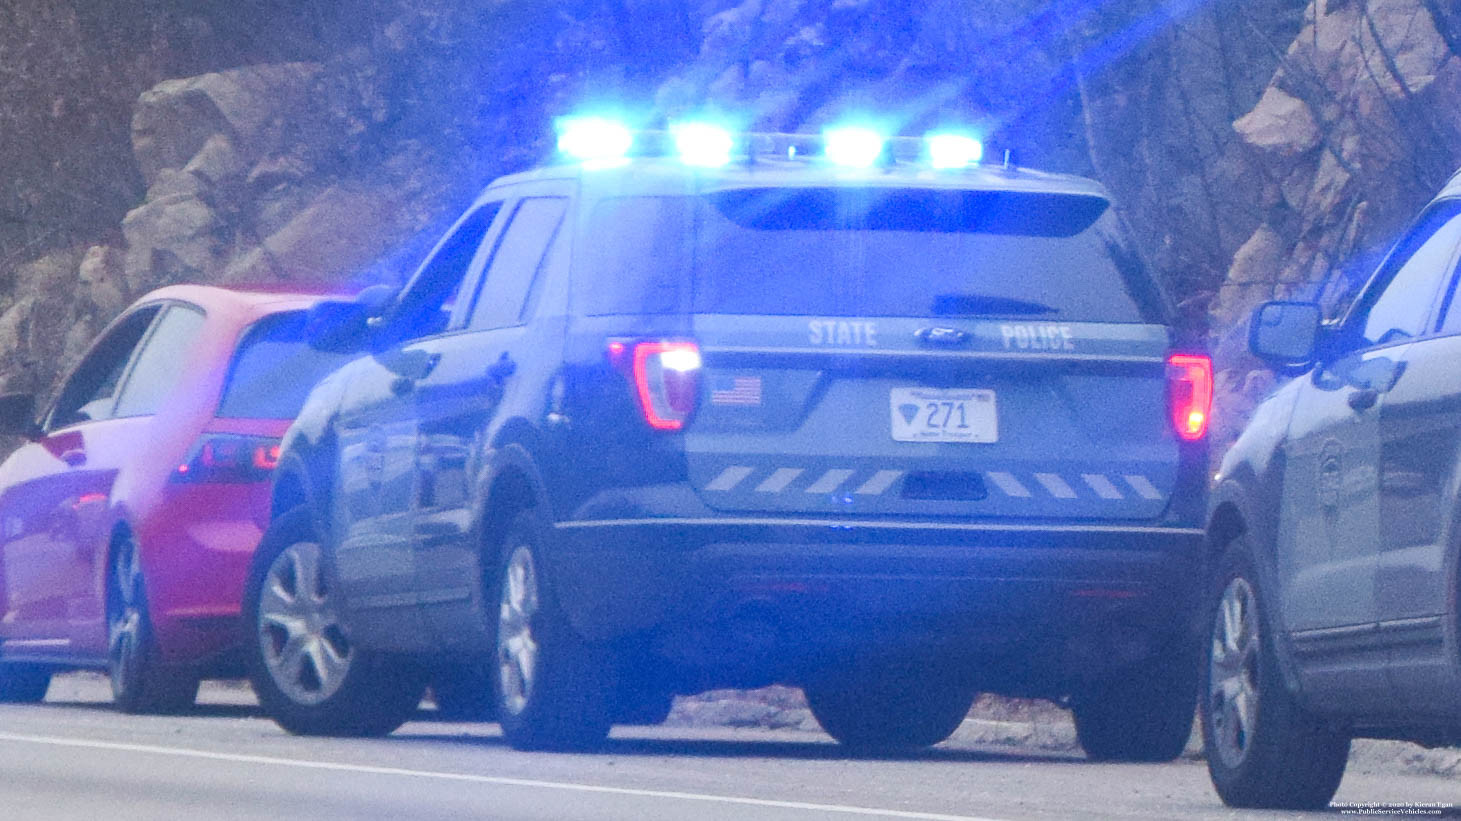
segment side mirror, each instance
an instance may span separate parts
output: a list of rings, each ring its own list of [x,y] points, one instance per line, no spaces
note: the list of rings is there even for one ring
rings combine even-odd
[[[384,313],[394,299],[395,290],[385,284],[365,288],[351,301],[322,301],[311,308],[306,316],[305,337],[310,347],[323,352],[342,354],[356,353],[365,349],[373,329],[371,321]]]
[[[0,435],[22,436],[28,439],[39,438],[40,428],[34,417],[35,395],[31,393],[9,393],[0,395]]]
[[[1314,359],[1322,320],[1322,311],[1317,303],[1284,301],[1272,301],[1261,304],[1255,311],[1250,322],[1249,335],[1249,349],[1258,358],[1276,369],[1285,370],[1308,365]]]

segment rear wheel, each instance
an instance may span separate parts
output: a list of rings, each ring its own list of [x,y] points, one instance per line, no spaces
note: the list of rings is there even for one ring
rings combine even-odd
[[[524,511],[513,520],[503,540],[499,575],[499,610],[496,640],[498,719],[508,743],[516,749],[586,749],[601,745],[610,729],[609,700],[610,682],[608,654],[581,639],[562,613],[541,564],[542,527],[532,511]]]
[[[921,665],[886,665],[874,670],[865,670],[846,677],[824,679],[803,688],[810,710],[825,731],[843,745],[865,752],[896,752],[932,746],[948,738],[960,725],[972,706],[976,693],[971,688],[933,674]]]
[[[198,675],[186,668],[166,664],[157,643],[149,613],[144,580],[137,543],[129,534],[119,537],[113,549],[109,571],[108,620],[108,670],[115,705],[124,712],[135,714],[180,712],[190,708],[195,700],[199,685]]]
[[[1225,804],[1236,807],[1276,809],[1319,809],[1327,806],[1337,790],[1347,762],[1351,738],[1306,711],[1285,687],[1258,580],[1249,555],[1241,542],[1233,545],[1224,559],[1210,599],[1210,638],[1206,663],[1202,666],[1201,715],[1207,764],[1213,784]]]
[[[0,664],[0,703],[35,703],[43,700],[47,691],[52,674],[50,668],[38,665],[18,664]]]
[[[250,678],[263,709],[288,732],[303,735],[371,736],[390,734],[413,714],[425,690],[425,678],[404,662],[354,646],[341,627],[337,598],[324,569],[324,554],[312,530],[309,512],[300,506],[276,518],[260,542],[245,590],[243,611]]]
[[[1198,672],[1196,654],[1182,641],[1174,650],[1161,654],[1126,672],[1118,678],[1084,695],[1073,704],[1073,717],[1079,740],[1089,759],[1108,761],[1163,762],[1174,760],[1182,753],[1192,733],[1196,702]]]

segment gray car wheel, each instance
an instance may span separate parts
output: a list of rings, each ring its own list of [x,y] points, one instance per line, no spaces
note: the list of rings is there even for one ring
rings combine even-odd
[[[1328,806],[1342,779],[1350,746],[1350,736],[1304,709],[1284,683],[1262,588],[1246,544],[1240,539],[1229,547],[1221,562],[1209,597],[1207,654],[1201,669],[1200,708],[1207,764],[1213,784],[1225,804],[1236,807],[1272,809],[1320,809]]]
[[[157,643],[149,612],[139,547],[131,534],[122,534],[116,539],[110,555],[107,606],[108,646],[108,672],[115,705],[124,712],[136,714],[181,712],[194,704],[199,685],[198,674],[185,668],[166,664]]]
[[[246,630],[246,659],[254,689],[265,712],[290,733],[305,735],[369,736],[390,734],[414,713],[425,690],[425,674],[409,661],[360,649],[349,639],[341,621],[339,599],[329,582],[326,554],[315,534],[308,510],[300,507],[278,516],[267,530],[256,553],[245,589],[242,615]]]

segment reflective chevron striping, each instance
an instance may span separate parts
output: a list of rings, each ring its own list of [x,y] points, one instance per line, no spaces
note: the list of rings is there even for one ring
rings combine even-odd
[[[1017,498],[1031,498],[1031,491],[1027,488],[1012,474],[1005,472],[993,471],[986,474],[991,481],[1006,495]]]
[[[783,490],[793,481],[805,471],[800,468],[779,468],[763,481],[754,489],[758,492],[769,493],[776,493]]]
[[[1122,477],[1139,495],[1148,500],[1158,500],[1162,498],[1162,494],[1152,484],[1145,476],[1139,475],[1126,475]]]
[[[712,491],[727,491],[732,489],[753,472],[753,468],[742,466],[732,466],[727,468],[713,480],[705,486],[705,490]]]
[[[859,495],[878,495],[886,491],[903,475],[905,471],[895,470],[879,470],[854,492]]]
[[[1090,499],[1091,494],[1105,501],[1119,501],[1131,498],[1112,477],[1098,473],[1080,473],[1078,484],[1061,474],[1046,472],[1029,474],[1023,479],[1008,471],[987,471],[983,475],[993,487],[1007,497],[1025,500],[1034,499],[1036,495],[1029,483],[1031,478],[1052,497],[1062,500]],[[760,469],[743,465],[733,465],[725,468],[704,486],[704,491],[727,492],[743,487]],[[846,468],[826,469],[802,491],[809,494],[828,494],[836,492],[856,479],[860,471]],[[772,494],[786,492],[807,472],[805,468],[777,467],[753,487],[755,492]],[[882,468],[871,474],[850,492],[860,496],[879,496],[894,487],[907,471]],[[1139,474],[1123,474],[1118,478],[1140,498],[1151,501],[1161,501],[1165,496],[1147,477]]]
[[[854,471],[846,469],[832,469],[823,474],[819,479],[806,489],[805,493],[820,494],[833,492],[851,477]]]
[[[1106,476],[1099,474],[1082,474],[1082,478],[1091,489],[1101,498],[1111,500],[1117,500],[1126,498]]]
[[[1065,481],[1060,475],[1051,473],[1035,473],[1035,478],[1051,495],[1061,499],[1072,499],[1077,498],[1077,494]]]

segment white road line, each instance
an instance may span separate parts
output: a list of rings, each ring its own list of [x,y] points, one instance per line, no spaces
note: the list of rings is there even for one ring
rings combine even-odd
[[[785,801],[745,797],[630,788],[421,770],[217,752],[193,749],[72,738],[26,735],[0,732],[0,741],[158,755],[237,763],[292,767],[307,769],[417,778],[576,792],[773,808],[849,815],[909,819],[916,821],[1000,821],[992,818],[792,801]]]

